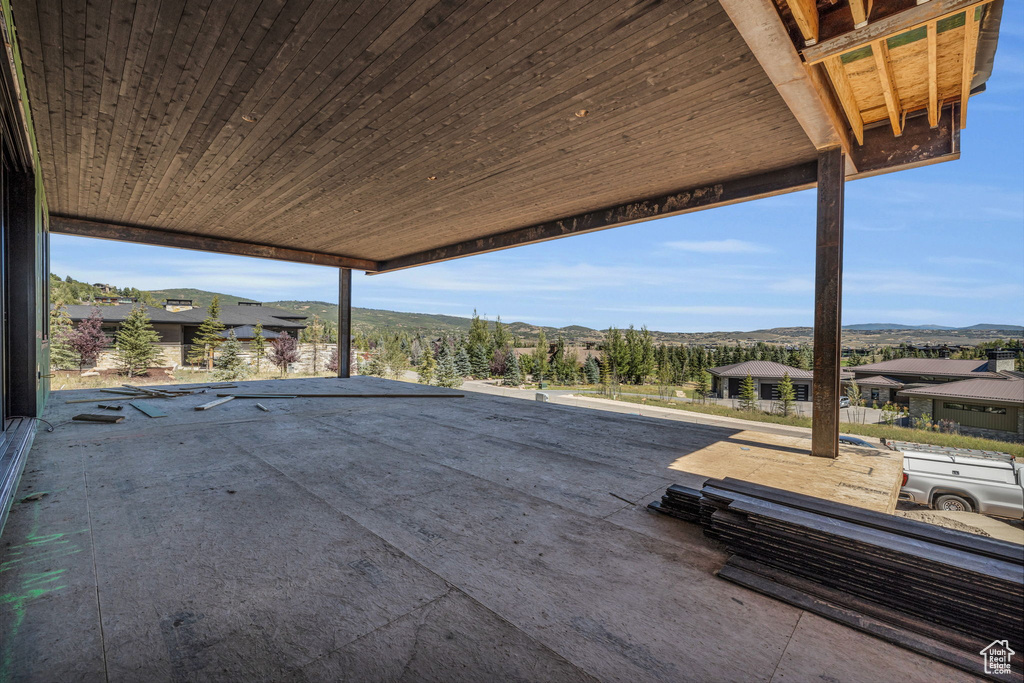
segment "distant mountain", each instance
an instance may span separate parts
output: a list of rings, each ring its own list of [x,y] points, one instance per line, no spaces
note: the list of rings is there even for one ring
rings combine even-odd
[[[955,327],[935,325],[912,325],[892,323],[870,323],[866,324],[845,325],[843,329],[868,331],[885,330],[924,330],[947,331],[973,331],[977,330],[992,331],[1004,331],[1018,333],[1024,332],[1024,327],[1018,325],[996,324],[979,324],[967,327]]]
[[[992,324],[978,324],[968,327],[958,328],[965,331],[972,331],[976,330],[981,331],[988,331],[992,330],[1005,331],[1009,331],[1018,334],[1024,333],[1024,326]]]

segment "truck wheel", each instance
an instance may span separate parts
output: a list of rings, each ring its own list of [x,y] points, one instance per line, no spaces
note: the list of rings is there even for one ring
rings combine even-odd
[[[949,511],[968,512],[972,512],[973,508],[969,501],[957,495],[948,494],[937,497],[935,501],[934,508],[938,510]]]

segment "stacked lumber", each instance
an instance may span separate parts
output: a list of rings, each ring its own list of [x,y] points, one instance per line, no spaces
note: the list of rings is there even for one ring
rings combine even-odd
[[[1006,640],[1015,652],[1014,671],[1022,671],[1024,646],[1024,549],[1019,545],[734,479],[707,480],[700,486],[671,486],[661,500],[648,505],[654,511],[701,524],[706,535],[724,544],[732,555],[718,576],[979,675],[986,675],[979,652],[994,640]],[[1020,676],[987,676],[999,680],[1021,680]]]

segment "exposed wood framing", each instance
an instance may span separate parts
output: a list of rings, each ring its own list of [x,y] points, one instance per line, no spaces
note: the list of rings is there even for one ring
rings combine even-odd
[[[807,45],[812,45],[817,42],[819,35],[819,17],[815,0],[786,0],[794,18]]]
[[[844,192],[845,178],[842,148],[837,147],[819,154],[818,169],[817,233],[815,290],[813,402],[811,455],[832,458],[838,457],[840,376]]]
[[[960,129],[966,128],[968,102],[974,75],[980,24],[976,10],[967,11],[964,29],[964,40],[960,105]]]
[[[880,83],[893,132],[898,138],[902,133],[902,112],[900,100],[892,70],[886,38],[874,42],[871,46]]]
[[[816,178],[816,162],[806,164],[746,178],[683,190],[678,192],[501,233],[483,238],[457,243],[380,262],[378,272],[386,272],[534,243],[631,224],[808,188],[814,185]]]
[[[931,0],[923,4],[914,6],[901,12],[877,19],[862,27],[819,42],[800,51],[804,58],[810,64],[818,63],[831,56],[838,56],[871,44],[878,40],[919,27],[961,12],[970,7],[976,7],[986,4],[992,0]]]
[[[55,233],[194,250],[229,254],[318,265],[339,267],[370,271],[377,270],[377,262],[332,254],[299,250],[198,235],[165,231],[142,227],[92,221],[60,216],[50,216],[50,232]]]
[[[719,0],[722,6],[812,144],[819,150],[839,145],[849,153],[851,143],[841,111],[820,83],[825,78],[817,70],[806,68],[792,43],[785,25],[771,0]],[[851,174],[856,172],[851,160],[846,172]]]
[[[854,23],[855,28],[861,28],[867,25],[873,4],[873,0],[850,0],[850,8]]]
[[[927,110],[929,125],[933,128],[938,125],[939,110],[938,99],[938,72],[937,65],[938,61],[937,44],[937,21],[927,23],[928,73],[928,101]]]
[[[855,137],[859,145],[863,145],[864,126],[858,103],[844,68],[840,57],[830,57],[824,61],[823,65],[826,70]]]

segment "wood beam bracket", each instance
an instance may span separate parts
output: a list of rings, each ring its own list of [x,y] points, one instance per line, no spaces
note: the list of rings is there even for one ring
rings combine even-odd
[[[144,227],[87,220],[66,216],[50,215],[50,232],[54,233],[192,250],[327,266],[369,271],[375,271],[379,268],[376,261],[349,257],[335,254],[300,250],[283,247],[258,244],[214,237]]]

